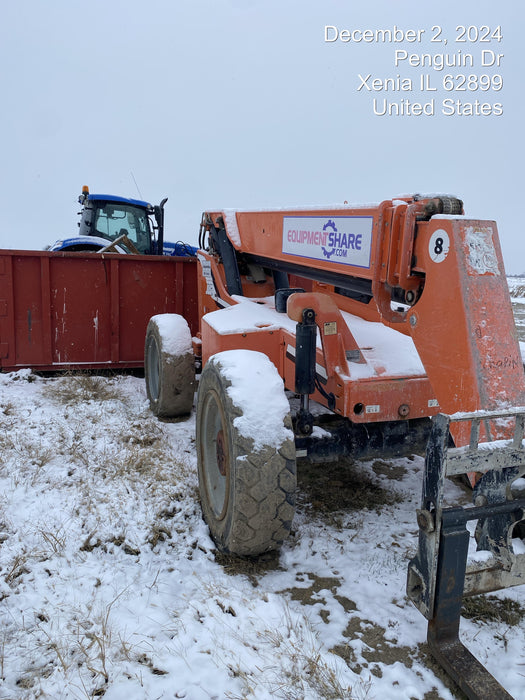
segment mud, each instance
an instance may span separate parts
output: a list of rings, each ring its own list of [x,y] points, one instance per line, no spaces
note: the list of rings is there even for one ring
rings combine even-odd
[[[299,462],[297,467],[299,492],[298,497],[298,506],[322,516],[332,525],[337,525],[337,518],[330,517],[341,511],[345,512],[366,509],[378,511],[384,506],[398,503],[404,499],[394,488],[384,489],[365,466],[347,459],[342,459],[335,463],[323,464],[310,464],[306,462]]]

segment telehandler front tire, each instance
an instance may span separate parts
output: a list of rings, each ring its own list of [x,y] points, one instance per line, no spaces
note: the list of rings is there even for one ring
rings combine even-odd
[[[147,394],[152,412],[159,418],[179,417],[189,414],[192,408],[195,389],[195,361],[192,349],[192,341],[190,329],[185,319],[177,314],[161,314],[150,318],[146,334],[144,368]]]
[[[268,444],[255,443],[254,437],[243,434],[239,426],[246,412],[246,402],[250,403],[250,412],[263,417],[270,408],[263,397],[251,393],[248,373],[260,368],[285,396],[281,380],[274,365],[261,353],[245,350],[235,350],[215,354],[205,365],[199,383],[196,414],[196,435],[200,497],[204,518],[219,549],[239,556],[255,556],[267,551],[278,549],[290,532],[295,509],[296,474],[295,447],[290,414],[285,414],[281,425],[276,427],[284,439],[268,440]],[[242,366],[247,368],[244,379],[242,371],[228,372],[232,357],[231,353],[243,353]],[[229,366],[224,360],[228,356]]]

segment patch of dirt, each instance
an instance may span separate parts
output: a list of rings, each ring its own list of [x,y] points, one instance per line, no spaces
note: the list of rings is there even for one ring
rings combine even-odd
[[[342,584],[340,580],[334,577],[320,577],[309,572],[306,574],[297,574],[296,579],[301,581],[306,579],[302,578],[306,575],[311,582],[311,585],[304,587],[295,587],[279,591],[279,593],[289,593],[293,601],[297,601],[304,605],[314,605],[320,602],[326,605],[326,600],[318,595],[323,590],[330,591],[336,599],[340,598],[340,602],[344,599],[336,595],[338,587]],[[347,599],[343,600],[347,600],[352,607],[348,609],[356,610],[355,604]]]
[[[356,616],[351,616],[343,635],[350,640],[360,639],[363,644],[362,655],[367,663],[363,664],[357,663],[355,653],[349,645],[338,645],[331,650],[342,657],[354,672],[360,673],[363,666],[376,676],[381,677],[382,673],[379,663],[390,665],[400,661],[408,668],[412,668],[414,651],[411,647],[399,646],[392,642],[385,639],[385,629],[369,620],[364,620]]]
[[[228,553],[215,550],[214,555],[215,560],[223,569],[226,574],[231,575],[236,575],[240,574],[246,576],[250,581],[254,587],[258,586],[258,577],[262,576],[269,571],[282,570],[278,552],[270,552],[254,557],[241,557]]]
[[[316,513],[322,516],[329,516],[339,511],[370,509],[378,511],[384,506],[402,502],[403,496],[392,488],[384,489],[363,466],[348,459],[342,459],[337,462],[324,464],[311,464],[305,461],[298,463],[298,505],[312,509]]]
[[[298,573],[296,577],[297,581],[304,581],[306,575],[311,583],[311,585],[304,587],[293,587],[277,592],[280,594],[286,593],[290,594],[292,600],[300,602],[303,605],[314,605],[319,603],[326,605],[326,599],[320,595],[322,591],[329,591],[337,602],[339,602],[346,612],[356,611],[357,607],[355,603],[347,597],[336,594],[341,582],[337,577],[321,577],[309,572],[307,573]],[[330,619],[330,609],[324,608],[318,612],[321,618],[325,624],[328,624]]]
[[[412,668],[414,661],[418,661],[430,669],[443,683],[449,690],[456,700],[467,700],[466,696],[433,658],[426,643],[417,647],[401,646],[392,641],[385,639],[386,629],[370,621],[355,615],[350,618],[346,629],[343,634],[349,641],[360,640],[363,645],[360,654],[365,661],[359,660],[353,646],[349,644],[340,644],[333,647],[330,651],[342,658],[353,672],[360,674],[364,668],[377,677],[383,676],[380,664],[391,665],[399,662],[408,668]],[[441,700],[441,696],[436,688],[425,694],[423,700]]]
[[[438,692],[434,687],[431,691],[426,692],[424,696],[423,695],[423,700],[442,700],[441,696]],[[417,698],[412,698],[409,700],[417,700]]]
[[[379,476],[385,476],[387,479],[399,481],[407,474],[407,468],[401,465],[392,465],[391,463],[381,460],[377,460],[372,464],[372,468],[375,474]]]
[[[425,658],[419,648],[398,645],[395,640],[385,639],[386,630],[379,625],[354,614],[350,618],[343,634],[349,641],[360,640],[362,647],[359,657],[351,643],[336,644],[330,651],[343,659],[354,673],[360,674],[364,668],[377,677],[382,677],[381,664],[390,665],[400,662],[408,668],[412,667],[415,659],[419,659],[431,668],[434,672],[447,686],[458,700],[463,700],[464,696],[457,693],[455,685],[431,657]],[[336,593],[341,582],[337,577],[320,577],[309,572],[296,575],[299,581],[308,580],[309,585],[302,587],[292,587],[279,593],[289,593],[294,601],[298,601],[303,605],[327,604],[322,595],[322,591],[329,591],[348,613],[355,613],[358,606],[351,600]],[[437,690],[425,694],[424,700],[441,700]],[[323,608],[319,613],[324,622],[328,621],[329,611]]]

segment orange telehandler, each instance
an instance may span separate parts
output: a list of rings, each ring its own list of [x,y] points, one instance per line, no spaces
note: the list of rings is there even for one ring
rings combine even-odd
[[[427,446],[421,505],[417,512],[420,543],[408,569],[407,595],[428,620],[428,641],[435,656],[470,698],[511,698],[458,639],[462,597],[525,583],[525,556],[521,540],[525,508],[521,478],[524,474],[525,380],[495,222],[464,217],[462,201],[453,196],[413,196],[367,205],[264,211],[210,211],[203,213],[198,256],[200,334],[193,339],[183,317],[165,314],[150,319],[145,344],[145,376],[151,408],[159,416],[182,415],[192,410],[196,360],[202,369],[196,404],[196,438],[201,501],[205,519],[219,548],[235,554],[252,555],[278,548],[289,533],[294,513],[297,456],[322,462],[344,454],[362,458],[374,454],[404,455]],[[449,475],[468,477],[473,485],[473,506],[452,508],[445,503],[444,480]],[[468,521],[477,521],[475,539],[469,535]],[[472,557],[468,547],[485,555]]]

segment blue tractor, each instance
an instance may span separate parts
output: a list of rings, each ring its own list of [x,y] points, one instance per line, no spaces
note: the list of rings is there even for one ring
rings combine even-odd
[[[48,250],[55,251],[77,251],[98,252],[110,250],[120,253],[131,253],[147,255],[195,255],[197,248],[181,242],[175,243],[164,241],[164,208],[167,198],[163,199],[159,205],[152,205],[145,201],[104,194],[90,194],[88,187],[84,186],[78,200],[82,206],[80,213],[79,232],[77,236],[56,241]]]

